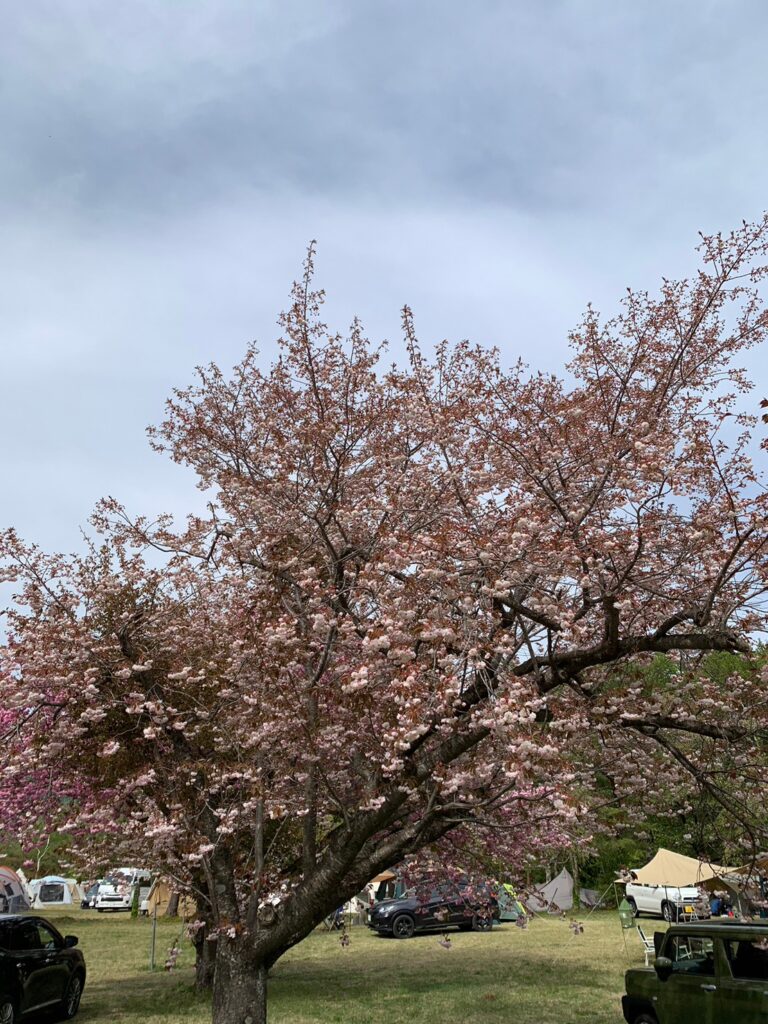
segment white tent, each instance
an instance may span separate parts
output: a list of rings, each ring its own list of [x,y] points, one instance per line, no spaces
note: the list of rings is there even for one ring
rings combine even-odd
[[[5,867],[0,867],[0,913],[17,913],[29,909],[30,904],[20,878],[12,869]]]
[[[633,881],[646,885],[683,887],[696,885],[709,880],[733,874],[736,869],[685,856],[660,847],[655,856],[643,867],[631,872],[634,876]]]
[[[561,910],[570,910],[573,906],[573,899],[574,881],[567,869],[563,869],[557,876],[539,888],[532,890],[528,898],[524,900],[525,904],[532,912],[539,913]]]
[[[80,887],[76,880],[59,876],[46,876],[40,879],[33,879],[29,884],[30,895],[33,909],[44,909],[64,906],[79,905],[83,895]]]

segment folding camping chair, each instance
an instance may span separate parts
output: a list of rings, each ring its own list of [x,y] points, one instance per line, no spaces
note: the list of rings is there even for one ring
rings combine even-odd
[[[344,924],[344,906],[342,905],[326,917],[323,922],[326,931],[330,932],[336,930],[340,930]]]
[[[655,959],[656,953],[654,941],[646,936],[642,929],[639,925],[635,925],[643,946],[645,961],[645,967],[650,966],[651,959]]]

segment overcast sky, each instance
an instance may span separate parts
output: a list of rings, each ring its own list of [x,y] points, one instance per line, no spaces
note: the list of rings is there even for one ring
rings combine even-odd
[[[343,329],[357,312],[373,338],[389,338],[398,348],[400,306],[411,304],[423,342],[465,338],[499,346],[510,363],[520,355],[535,367],[559,370],[566,358],[566,335],[590,300],[609,313],[627,285],[646,287],[690,271],[698,230],[726,230],[766,209],[768,77],[764,58],[768,7],[762,0],[265,0],[37,0],[6,5],[0,35],[0,267],[3,387],[0,522],[49,548],[72,549],[97,498],[113,493],[136,512],[182,511],[197,500],[188,476],[148,449],[143,428],[159,419],[169,390],[190,382],[194,365],[211,359],[230,367],[254,338],[269,359],[277,332],[276,321],[310,238],[319,240],[318,282],[329,291],[329,318]],[[768,358],[753,357],[752,373],[768,394]]]

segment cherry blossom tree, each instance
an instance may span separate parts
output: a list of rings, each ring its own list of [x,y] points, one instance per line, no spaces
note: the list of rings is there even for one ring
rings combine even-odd
[[[0,782],[0,841],[18,849],[21,866],[37,875],[42,872],[44,863],[58,860],[67,854],[56,831],[71,818],[72,805],[82,805],[86,792],[84,781],[77,775],[66,776],[45,757],[37,764],[34,753],[27,745],[30,722],[29,714],[45,717],[48,713],[44,704],[39,703],[26,710],[0,709],[0,739],[4,752]]]
[[[737,417],[737,397],[749,384],[733,360],[764,338],[768,322],[760,297],[768,239],[766,221],[701,241],[702,268],[691,281],[663,282],[659,297],[628,292],[620,315],[605,323],[590,309],[574,335],[569,381],[501,366],[497,353],[461,344],[422,353],[409,309],[403,312],[408,365],[386,369],[356,322],[346,339],[329,331],[320,319],[322,294],[312,291],[312,250],[284,321],[279,359],[266,371],[253,348],[229,377],[214,365],[200,370],[195,386],[176,392],[151,444],[196,471],[210,510],[178,527],[167,517],[134,520],[116,500],[103,501],[94,519],[98,535],[85,555],[49,557],[9,532],[3,536],[4,578],[18,585],[2,662],[6,708],[19,719],[25,740],[7,759],[6,779],[34,764],[54,768],[83,787],[71,825],[149,859],[199,898],[201,935],[217,937],[213,1013],[216,1024],[265,1022],[267,973],[281,955],[382,869],[414,856],[440,857],[447,870],[468,865],[481,843],[512,865],[582,840],[589,833],[598,773],[610,767],[617,796],[639,792],[637,746],[684,776],[708,783],[696,750],[745,748],[760,757],[766,705],[754,683],[724,687],[696,675],[700,652],[746,651],[766,624],[766,498],[745,446],[753,422]],[[640,684],[633,669],[661,652],[680,657],[681,679],[659,686]],[[726,429],[736,418],[744,436]],[[744,830],[760,827],[742,814]]]

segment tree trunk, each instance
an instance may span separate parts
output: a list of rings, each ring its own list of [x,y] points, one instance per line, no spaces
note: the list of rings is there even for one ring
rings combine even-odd
[[[220,936],[217,944],[212,1006],[212,1024],[267,1024],[267,965],[253,954],[244,941]]]
[[[195,970],[195,984],[197,991],[202,992],[212,990],[215,971],[217,940],[207,938],[205,926],[195,934],[193,941],[196,953]]]
[[[576,855],[573,851],[571,854],[571,872],[573,879],[573,905],[574,909],[581,909],[580,886],[580,881],[579,862]]]
[[[192,934],[192,941],[196,951],[195,974],[195,982],[196,988],[199,992],[210,991],[213,986],[217,940],[209,937],[209,933],[215,928],[212,918],[211,902],[208,896],[208,878],[201,872],[194,876],[196,911],[196,919],[198,923],[203,922]]]
[[[180,899],[180,894],[177,892],[173,892],[170,896],[168,904],[166,908],[164,916],[171,917],[178,917],[178,910]]]

